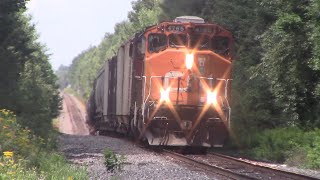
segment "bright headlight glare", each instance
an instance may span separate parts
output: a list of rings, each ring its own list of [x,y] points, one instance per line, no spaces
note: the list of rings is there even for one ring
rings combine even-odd
[[[187,69],[191,69],[193,65],[194,59],[194,55],[192,54],[186,54],[186,58],[185,62]]]
[[[160,92],[161,96],[161,101],[169,101],[170,100],[169,96],[170,88],[169,88],[165,90],[162,89]]]
[[[217,102],[217,96],[216,92],[208,92],[207,95],[207,103],[209,104],[213,104]]]

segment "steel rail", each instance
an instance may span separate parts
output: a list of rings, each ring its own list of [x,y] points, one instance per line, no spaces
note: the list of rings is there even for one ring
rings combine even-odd
[[[259,171],[265,174],[270,174],[271,173],[275,176],[284,178],[300,180],[319,180],[318,178],[310,176],[300,174],[293,172],[281,170],[274,168],[266,166],[254,164],[252,163],[237,159],[237,158],[232,157],[216,153],[209,153],[209,155],[216,157],[214,158],[219,158],[229,162],[232,162],[232,164],[236,164],[248,167],[256,171]]]
[[[231,171],[232,170],[225,169],[218,166],[212,165],[198,161],[188,157],[171,151],[165,150],[163,150],[162,154],[169,156],[174,159],[181,161],[185,163],[204,170],[211,173],[227,177],[228,178],[240,180],[257,179],[259,178],[252,177],[244,174],[243,174]]]

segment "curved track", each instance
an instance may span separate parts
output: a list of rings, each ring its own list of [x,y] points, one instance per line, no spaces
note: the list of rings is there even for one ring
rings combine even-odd
[[[317,178],[280,170],[258,165],[246,162],[227,156],[219,154],[208,154],[207,156],[193,155],[189,155],[187,156],[170,151],[164,150],[163,154],[171,157],[185,163],[204,170],[207,172],[217,174],[225,177],[229,179],[279,179],[284,180],[288,179],[292,180],[316,180]]]

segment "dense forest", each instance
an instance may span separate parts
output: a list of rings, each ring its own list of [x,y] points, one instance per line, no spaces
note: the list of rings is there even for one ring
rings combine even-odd
[[[68,69],[68,74],[60,77],[60,82],[65,85],[69,83],[73,89],[86,99],[89,97],[93,81],[97,72],[103,63],[117,52],[117,47],[136,32],[142,30],[147,26],[166,20],[170,21],[180,15],[192,15],[202,17],[207,21],[222,25],[233,33],[236,43],[236,59],[233,63],[232,102],[232,126],[233,140],[230,146],[239,148],[256,157],[271,160],[294,162],[293,152],[303,159],[302,164],[314,167],[320,167],[320,46],[320,0],[293,0],[289,1],[267,0],[248,1],[244,0],[157,0],[138,0],[132,3],[133,9],[128,15],[128,20],[121,22],[115,26],[115,30],[113,34],[106,33],[104,38],[98,46],[90,47],[74,58],[72,63]],[[65,67],[57,71],[64,71]]]

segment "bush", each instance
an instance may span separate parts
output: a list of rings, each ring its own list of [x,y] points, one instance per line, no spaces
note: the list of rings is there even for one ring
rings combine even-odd
[[[13,113],[8,110],[6,110],[2,109],[1,111],[0,109],[0,151],[11,151],[18,155],[22,156],[26,158],[31,159],[36,157],[39,151],[41,146],[44,144],[44,140],[33,135],[31,131],[29,129],[23,128],[16,122],[16,117]]]
[[[87,175],[85,169],[81,168],[77,168],[67,163],[63,156],[53,152],[56,146],[56,133],[49,132],[46,141],[34,135],[30,130],[23,128],[16,122],[16,118],[14,114],[8,110],[0,110],[0,179],[14,179],[19,180],[30,179],[49,179],[53,180],[57,179],[87,179]]]
[[[308,160],[307,166],[311,168],[318,169],[320,169],[320,130],[317,130],[312,133],[308,134],[308,137],[313,137],[314,139],[311,144],[311,146],[307,148],[307,162]]]
[[[253,135],[254,140],[255,144],[252,146],[251,153],[257,158],[269,161],[281,162],[286,162],[290,165],[300,166],[312,168],[320,168],[320,130],[318,129],[308,132],[304,132],[303,130],[296,128],[279,128],[277,129],[267,130],[263,132]]]
[[[121,156],[117,155],[112,151],[108,149],[105,149],[104,151],[105,163],[104,163],[107,168],[108,171],[121,170],[122,168],[122,166],[125,160],[124,156],[122,154]]]
[[[257,147],[254,148],[254,153],[256,157],[261,158],[267,160],[269,160],[281,162],[285,161],[286,158],[284,153],[290,150],[295,146],[294,141],[295,143],[294,138],[295,138],[297,133],[301,138],[301,132],[297,129],[275,129],[273,130],[269,130],[262,132],[262,133],[255,136],[258,142]]]

